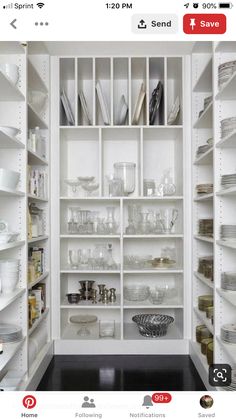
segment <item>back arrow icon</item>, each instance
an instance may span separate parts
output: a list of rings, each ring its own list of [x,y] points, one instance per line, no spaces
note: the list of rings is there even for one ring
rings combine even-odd
[[[17,28],[15,25],[15,21],[16,23],[17,19],[14,19],[10,24],[14,29],[18,29]]]

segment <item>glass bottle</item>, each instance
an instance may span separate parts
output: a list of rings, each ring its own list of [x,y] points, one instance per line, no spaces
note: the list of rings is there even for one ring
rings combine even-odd
[[[161,185],[163,188],[163,195],[166,196],[171,196],[175,194],[176,192],[176,187],[174,183],[173,184],[173,179],[171,176],[171,169],[168,169],[164,171]]]

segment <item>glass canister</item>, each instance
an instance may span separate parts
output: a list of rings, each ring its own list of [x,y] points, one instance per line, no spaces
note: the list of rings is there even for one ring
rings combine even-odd
[[[115,177],[118,178],[122,179],[124,184],[124,195],[126,196],[129,194],[133,193],[135,189],[135,172],[136,164],[132,162],[116,162],[118,163],[114,163],[114,167]]]

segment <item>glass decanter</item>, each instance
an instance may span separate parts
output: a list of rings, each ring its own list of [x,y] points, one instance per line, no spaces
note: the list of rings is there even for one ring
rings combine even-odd
[[[168,169],[163,172],[162,184],[161,182],[160,188],[163,188],[163,195],[166,196],[171,196],[175,194],[176,192],[176,187],[171,176],[171,169]]]

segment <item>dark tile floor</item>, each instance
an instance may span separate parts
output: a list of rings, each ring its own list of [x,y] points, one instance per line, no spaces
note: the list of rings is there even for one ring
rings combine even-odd
[[[152,355],[146,356],[134,355],[112,356],[108,355],[104,356],[60,356],[56,355],[52,360],[44,376],[39,385],[37,390],[46,391],[154,391],[158,390],[162,391],[166,390],[173,391],[204,391],[205,387],[198,374],[189,356],[185,355],[171,356],[164,355],[158,356]]]

